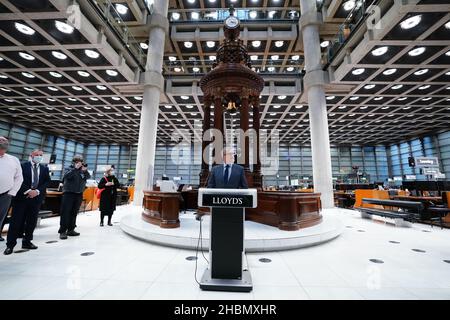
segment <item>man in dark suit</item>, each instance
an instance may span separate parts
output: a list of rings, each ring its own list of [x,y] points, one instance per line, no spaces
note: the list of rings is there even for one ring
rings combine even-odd
[[[50,179],[49,170],[47,166],[41,164],[43,157],[43,152],[40,150],[36,150],[31,153],[30,161],[22,163],[23,182],[20,188],[12,202],[12,215],[8,231],[7,240],[7,247],[3,254],[8,255],[12,253],[14,248],[17,243],[17,238],[19,238],[24,230],[24,236],[22,240],[22,249],[35,249],[39,248],[32,243],[34,230],[37,222],[39,210],[45,197],[46,189]]]
[[[207,187],[210,188],[218,188],[247,189],[248,187],[243,167],[234,163],[234,153],[233,149],[229,148],[223,148],[223,164],[216,165],[212,170],[209,177]]]

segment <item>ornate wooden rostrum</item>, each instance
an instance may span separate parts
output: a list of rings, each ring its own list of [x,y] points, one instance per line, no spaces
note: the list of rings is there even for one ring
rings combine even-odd
[[[249,128],[250,107],[252,107],[253,126],[256,136],[256,150],[254,150],[253,172],[250,171],[249,154],[249,137],[244,135],[243,147],[244,153],[241,157],[249,186],[258,188],[262,187],[259,138],[260,130],[260,94],[264,86],[264,79],[251,69],[251,64],[247,49],[239,38],[240,31],[239,21],[234,15],[234,9],[230,8],[230,15],[225,21],[224,31],[225,39],[218,49],[216,61],[213,65],[213,69],[200,80],[200,86],[204,96],[203,136],[210,128],[210,118],[211,106],[214,105],[213,112],[213,120],[214,128],[221,131],[223,138],[226,131],[223,122],[224,112],[234,112],[239,111],[240,117],[240,129],[246,132]],[[203,159],[200,176],[200,186],[206,185],[209,172],[209,163]],[[202,156],[209,142],[204,137],[202,145]]]

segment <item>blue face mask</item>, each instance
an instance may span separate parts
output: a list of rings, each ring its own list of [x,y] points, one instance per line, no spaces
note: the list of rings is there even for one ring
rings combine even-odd
[[[43,158],[42,156],[34,156],[32,159],[32,161],[36,164],[38,164],[42,162]]]

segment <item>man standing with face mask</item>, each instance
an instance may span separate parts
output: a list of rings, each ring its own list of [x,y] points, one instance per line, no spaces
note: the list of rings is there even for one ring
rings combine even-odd
[[[47,166],[41,164],[43,157],[43,151],[39,150],[34,150],[30,156],[30,161],[24,162],[22,165],[23,182],[16,196],[12,202],[12,215],[8,231],[7,242],[7,247],[4,252],[5,256],[11,254],[14,248],[17,243],[17,239],[24,230],[25,232],[22,242],[22,249],[35,249],[39,248],[32,243],[34,230],[38,219],[39,210],[45,197],[46,189],[50,180],[49,170]]]
[[[3,222],[8,212],[11,202],[12,197],[14,197],[21,186],[23,180],[21,167],[20,162],[17,158],[6,153],[9,147],[9,143],[7,139],[1,136],[0,137],[0,226],[3,226]],[[4,240],[0,233],[0,241],[4,241]]]

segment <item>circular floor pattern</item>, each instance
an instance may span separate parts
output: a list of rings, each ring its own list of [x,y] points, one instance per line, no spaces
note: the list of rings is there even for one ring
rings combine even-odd
[[[346,226],[346,228],[354,228],[351,226]]]
[[[28,249],[22,249],[14,251],[14,253],[20,253],[27,252],[30,250]]]
[[[374,263],[381,264],[385,263],[383,262],[385,261],[378,259],[370,259],[368,260]]]
[[[94,252],[85,252],[80,254],[82,255],[80,256],[89,256],[95,254]]]
[[[442,260],[445,262],[450,264],[450,260]]]
[[[396,241],[388,241],[391,243],[396,244],[400,244],[400,242]]]
[[[310,227],[301,229],[297,231],[283,231],[278,228],[250,221],[245,221],[245,242],[244,244],[246,252],[260,252],[286,250],[294,249],[316,245],[329,241],[337,237],[343,232],[344,228],[338,213],[337,209],[322,209],[323,220],[320,224]],[[152,224],[145,222],[141,217],[140,207],[130,208],[130,213],[122,218],[120,226],[124,232],[138,239],[155,244],[172,247],[196,250],[199,242],[198,240],[200,223],[195,218],[195,214],[192,213],[180,214],[180,228],[164,229]],[[209,235],[209,228],[210,216],[204,216],[202,224],[203,235],[201,246],[204,251],[208,251],[210,242]]]
[[[365,230],[356,230],[359,232],[365,232]]]
[[[195,256],[189,256],[185,258],[186,260],[191,261],[197,260],[197,257]]]
[[[50,240],[52,241],[48,241],[45,243],[50,244],[58,242],[57,240]]]
[[[412,251],[423,253],[427,252],[426,251],[421,249],[412,249]]]
[[[427,232],[428,233],[432,231],[428,230],[422,230],[422,232]]]
[[[272,260],[268,258],[260,258],[259,261],[263,263],[268,263],[272,262]]]

